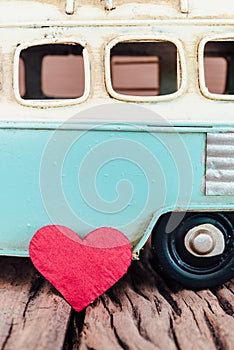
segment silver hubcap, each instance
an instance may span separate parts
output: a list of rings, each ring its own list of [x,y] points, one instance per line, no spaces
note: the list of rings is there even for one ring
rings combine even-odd
[[[225,247],[225,243],[223,234],[218,228],[211,224],[205,224],[199,225],[194,227],[188,231],[185,237],[184,241],[186,249],[192,254],[199,257],[209,257],[221,254],[223,253]]]

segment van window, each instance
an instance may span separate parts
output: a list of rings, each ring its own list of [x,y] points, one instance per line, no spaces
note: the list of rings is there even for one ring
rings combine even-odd
[[[207,42],[204,48],[204,75],[205,85],[209,92],[212,93],[226,95],[230,95],[234,94],[234,41],[230,40],[223,40],[221,41],[211,41]]]
[[[177,61],[178,57],[177,49],[174,43],[167,41],[154,41],[141,42],[137,41],[135,42],[122,42],[115,45],[110,52],[110,60],[111,82],[113,90],[118,93],[123,95],[140,96],[156,96],[172,94],[178,90],[180,84],[178,70],[179,66]]]
[[[50,99],[73,99],[81,97],[84,93],[85,88],[84,67],[84,61],[82,53],[83,47],[78,44],[47,44],[43,45],[32,46],[25,49],[20,52],[19,67],[19,91],[21,98],[27,100]]]

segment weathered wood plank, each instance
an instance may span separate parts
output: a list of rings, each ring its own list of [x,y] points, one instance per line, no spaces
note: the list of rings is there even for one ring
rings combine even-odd
[[[45,279],[41,277],[33,267],[29,259],[0,258],[0,350],[16,349],[47,349],[82,350],[93,349],[97,350],[128,349],[132,350],[175,349],[199,349],[203,350],[216,349],[233,349],[234,339],[234,284],[233,280],[218,288],[210,290],[194,291],[183,289],[173,282],[167,283],[155,270],[152,265],[150,249],[145,248],[141,261],[133,263],[128,273],[114,286],[85,310],[80,313],[73,312],[70,319],[70,307]],[[70,324],[64,345],[64,339],[69,319]]]
[[[70,316],[70,307],[56,291],[52,287],[52,286],[39,275],[32,265],[29,259],[21,258],[0,257],[0,350],[16,349],[20,350],[45,349],[49,350],[62,349],[65,335]]]
[[[127,275],[123,278],[112,288],[87,308],[84,315],[74,313],[69,335],[70,342],[68,347],[68,338],[65,345],[65,350],[69,348],[83,350],[91,349],[100,350],[120,349],[145,350],[157,349],[170,350],[179,349],[184,350],[195,349],[205,350],[222,349],[233,350],[234,338],[234,300],[233,296],[234,290],[234,280],[219,288],[210,290],[194,291],[183,289],[172,282],[166,283],[152,266],[150,248],[145,248],[141,261],[133,263]]]

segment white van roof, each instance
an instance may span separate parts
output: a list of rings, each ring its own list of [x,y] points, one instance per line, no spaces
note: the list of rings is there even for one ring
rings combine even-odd
[[[234,0],[228,0],[223,1],[217,0],[125,0],[63,0],[65,1],[57,0],[0,0],[0,27],[8,24],[15,25],[22,23],[27,23],[32,25],[44,22],[48,23],[57,21],[61,23],[76,21],[106,21],[106,23],[117,20],[123,20],[131,22],[133,20],[145,20],[196,19],[213,19],[230,20],[234,18]]]

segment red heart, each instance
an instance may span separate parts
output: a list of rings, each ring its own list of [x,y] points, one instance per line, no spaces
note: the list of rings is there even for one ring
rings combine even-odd
[[[131,263],[132,253],[131,245],[128,239],[119,231],[115,229],[106,227],[97,229],[91,232],[82,240],[75,232],[64,226],[49,225],[38,230],[33,237],[30,243],[29,252],[32,262],[37,269],[47,280],[51,282],[54,286],[64,297],[76,311],[80,311],[85,307],[92,302],[120,279],[126,272]]]

